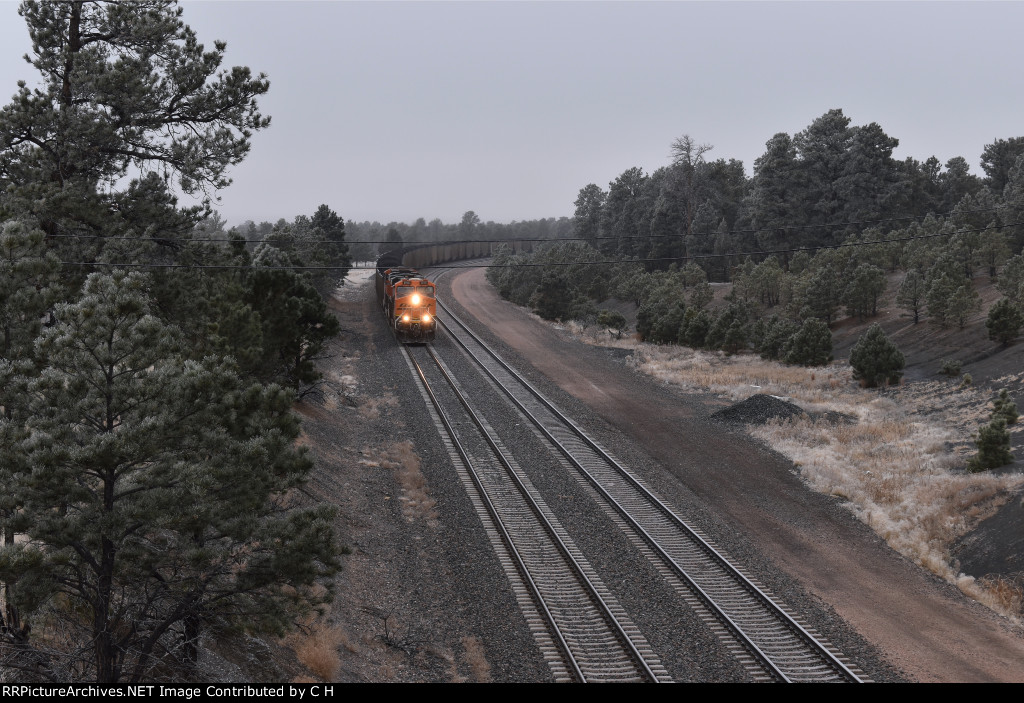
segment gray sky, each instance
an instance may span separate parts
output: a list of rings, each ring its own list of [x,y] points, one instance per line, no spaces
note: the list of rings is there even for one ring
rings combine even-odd
[[[628,167],[639,166],[648,172],[667,164],[671,141],[685,133],[714,146],[709,158],[739,158],[749,173],[775,132],[798,133],[830,108],[842,108],[855,125],[876,122],[900,143],[896,157],[965,157],[976,174],[984,144],[1024,134],[1024,2],[650,2],[335,2],[186,0],[183,17],[204,43],[227,40],[226,63],[268,73],[272,85],[261,110],[273,119],[271,127],[255,136],[250,157],[233,171],[234,184],[222,193],[218,210],[232,224],[309,214],[325,202],[347,220],[411,221],[418,217],[456,223],[467,209],[496,222],[572,215],[578,190],[591,182],[604,187]],[[19,78],[35,81],[33,69],[19,58],[30,48],[16,2],[0,0],[0,97],[12,96]]]

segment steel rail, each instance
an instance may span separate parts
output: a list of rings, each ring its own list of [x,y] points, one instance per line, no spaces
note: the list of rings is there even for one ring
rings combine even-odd
[[[551,413],[631,485],[665,517],[684,531],[685,535],[787,629],[824,661],[835,674],[848,681],[859,682],[860,678],[743,574],[727,559],[705,540],[593,440],[574,422],[559,410],[514,369],[502,359],[444,304],[438,301],[444,312],[450,317],[487,353]],[[691,589],[719,621],[730,631],[773,678],[787,682],[792,680],[716,602],[633,516],[606,489],[580,462],[575,455],[558,440],[486,366],[448,326],[444,325],[449,334],[531,421],[566,457],[586,478],[589,482],[641,536]]]
[[[571,570],[575,572],[576,580],[588,594],[606,622],[612,629],[641,675],[659,683],[659,678],[651,669],[595,586],[534,500],[518,475],[479,417],[431,348],[427,346],[426,350],[447,382],[450,388],[517,489],[527,506]],[[408,348],[402,347],[415,368],[423,385],[443,422],[452,442],[466,466],[480,495],[516,562],[517,567],[550,625],[562,650],[580,682],[587,682],[587,678],[555,618],[549,609],[539,586],[533,578],[515,543],[514,539],[508,530],[465,448],[459,440],[452,425],[430,385],[421,366],[413,357]]]
[[[402,346],[408,360],[415,369],[420,379],[421,386],[430,398],[439,417],[444,425],[450,440],[456,449],[477,489],[479,495],[495,526],[505,542],[521,576],[534,596],[534,600],[542,612],[557,640],[565,658],[581,682],[586,682],[586,678],[564,638],[537,585],[530,574],[505,525],[482,483],[474,465],[430,385],[422,369],[409,350]]]

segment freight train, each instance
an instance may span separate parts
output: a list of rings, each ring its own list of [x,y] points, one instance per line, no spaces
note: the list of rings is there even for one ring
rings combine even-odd
[[[402,266],[392,266],[382,259],[378,261],[376,277],[377,299],[398,341],[402,343],[426,343],[434,340],[436,332],[436,285],[423,276],[415,269]]]
[[[458,260],[477,259],[491,256],[497,243],[488,241],[461,241],[441,244],[415,244],[394,249],[380,255],[376,264],[376,290],[377,300],[400,342],[428,342],[434,339],[436,331],[436,286],[413,267],[424,268]],[[507,243],[514,251],[532,251],[532,242],[528,240]]]

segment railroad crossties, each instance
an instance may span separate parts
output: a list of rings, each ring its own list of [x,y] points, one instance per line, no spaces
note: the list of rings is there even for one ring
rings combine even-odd
[[[356,379],[336,406],[310,410],[303,425],[326,468],[316,490],[339,504],[345,520],[338,532],[352,550],[340,575],[330,623],[341,631],[339,681],[579,680],[563,651],[582,642],[583,653],[576,665],[587,680],[651,680],[683,682],[748,681],[772,679],[703,604],[691,601],[667,561],[685,561],[671,540],[658,534],[669,560],[586,479],[443,328],[431,348],[442,363],[432,361],[426,347],[397,345],[366,290],[362,318],[354,308],[344,324],[347,348],[362,350],[336,369]],[[709,416],[723,405],[676,391],[631,371],[618,350],[587,347],[551,337],[550,330],[488,295],[482,275],[468,272],[440,279],[437,296],[518,371],[706,541],[722,550],[749,580],[763,587],[802,627],[844,655],[841,659],[857,676],[877,681],[1013,680],[1013,639],[986,613],[894,554],[835,500],[806,490],[787,461]],[[522,519],[505,504],[495,509],[513,533],[545,516],[612,612],[619,612],[628,645],[582,596],[546,606],[555,620],[585,619],[592,635],[555,633],[481,497],[420,383],[412,361],[419,364],[472,463],[483,465],[485,487],[502,499],[523,493],[489,450],[487,435],[512,454],[508,462],[538,506]],[[425,514],[407,510],[401,471],[412,451],[432,508]],[[528,551],[546,567],[561,559],[548,537],[528,537]],[[608,482],[615,502],[640,502],[624,478]],[[452,385],[470,398],[483,430],[462,410]],[[636,518],[645,531],[660,532],[648,522],[670,519],[643,509]],[[914,626],[918,606],[926,604],[933,630]],[[834,676],[797,661],[797,668],[810,678]],[[588,471],[602,472],[593,456],[580,461]],[[964,653],[961,639],[986,655]],[[572,431],[551,431],[569,445]],[[443,379],[442,364],[455,381]]]
[[[504,425],[527,428],[540,448],[528,456],[541,474],[562,473],[564,480],[575,482],[582,493],[676,594],[677,606],[690,608],[753,681],[863,681],[868,677],[784,607],[679,515],[507,363],[449,309],[441,305],[444,341],[424,350],[406,350],[408,363],[456,465],[479,505],[478,513],[500,555],[555,680],[596,681],[671,681],[671,677],[648,641],[561,524],[484,414],[506,401],[513,416]],[[484,380],[466,392],[440,356],[467,361]],[[580,515],[569,515],[570,521],[578,525]],[[484,401],[488,393],[504,397]],[[592,512],[581,503],[575,509]],[[526,437],[516,447],[531,443]]]

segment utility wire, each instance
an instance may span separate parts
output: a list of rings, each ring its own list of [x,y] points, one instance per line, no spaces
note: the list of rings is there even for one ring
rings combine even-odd
[[[866,246],[897,243],[970,233],[974,233],[1014,226],[1024,226],[1024,221],[980,228],[968,228],[924,235],[914,235],[900,238],[886,239],[765,251],[710,254],[700,254],[685,256],[636,259],[614,259],[610,260],[503,264],[457,265],[430,265],[430,268],[447,269],[530,267],[593,265],[687,261],[697,259],[712,259],[738,257],[767,257],[772,255]],[[219,264],[175,264],[60,261],[65,266],[106,266],[118,268],[146,268],[248,270],[287,270],[304,271],[375,270],[377,266],[271,266]]]
[[[319,240],[297,239],[296,243],[305,244],[375,245],[388,244],[399,246],[441,246],[455,244],[488,243],[588,241],[602,241],[632,239],[675,239],[685,235],[678,233],[665,235],[654,234],[587,237],[526,238],[518,237],[495,239],[423,241],[397,242],[382,240]],[[798,225],[783,225],[757,228],[695,233],[688,236],[708,236],[744,234],[754,234],[762,232],[776,232],[781,230],[836,229],[860,225],[864,226],[924,219],[930,216],[945,218],[954,215],[981,213],[1004,209],[1021,209],[1013,205],[1006,204],[987,208],[872,220],[864,220],[833,223]],[[115,241],[147,241],[173,244],[182,243],[257,244],[267,242],[275,233],[271,232],[265,239],[228,238],[186,238],[89,235],[72,233],[47,235],[51,239],[95,239]]]

